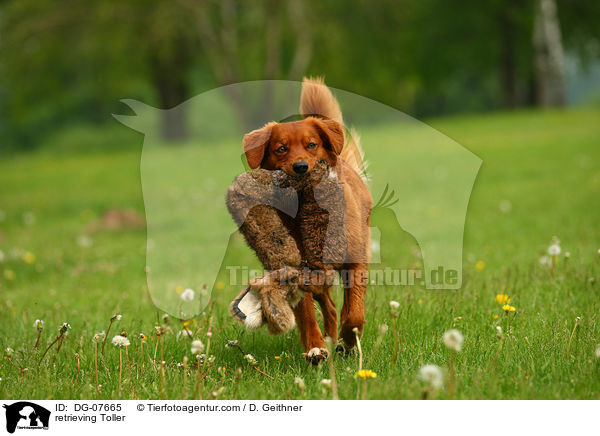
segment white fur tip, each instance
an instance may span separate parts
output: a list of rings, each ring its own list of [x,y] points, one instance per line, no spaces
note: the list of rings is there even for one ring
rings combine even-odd
[[[307,356],[308,357],[312,357],[317,355],[321,355],[321,352],[320,348],[316,347],[308,351]]]
[[[263,321],[262,312],[258,311],[254,311],[248,314],[247,314],[246,318],[244,322],[246,328],[250,330],[254,330],[258,329],[263,325]]]

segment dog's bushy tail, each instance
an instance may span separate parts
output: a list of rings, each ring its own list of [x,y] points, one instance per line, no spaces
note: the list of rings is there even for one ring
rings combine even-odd
[[[303,117],[311,116],[333,120],[344,126],[342,113],[338,102],[324,82],[323,78],[311,78],[303,78],[302,91],[300,101],[300,111]],[[354,129],[349,129],[346,138],[346,144],[339,157],[350,165],[365,180],[367,180],[366,168],[367,166],[364,158],[364,154],[360,146],[360,137]]]

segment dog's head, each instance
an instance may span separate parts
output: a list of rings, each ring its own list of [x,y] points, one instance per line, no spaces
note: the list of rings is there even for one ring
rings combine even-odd
[[[244,136],[244,150],[249,166],[254,169],[259,167],[270,170],[282,170],[290,175],[301,175],[311,171],[317,162],[326,161],[333,167],[337,162],[337,157],[342,151],[344,144],[344,132],[342,126],[335,121],[309,117],[303,120],[283,123],[270,122],[260,129],[254,130]]]

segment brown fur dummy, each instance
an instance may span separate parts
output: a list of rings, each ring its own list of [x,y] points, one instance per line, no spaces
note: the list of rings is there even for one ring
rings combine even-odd
[[[305,176],[288,176],[285,172],[260,169],[239,175],[227,192],[227,207],[249,245],[253,249],[267,271],[265,276],[251,281],[248,287],[229,305],[232,314],[249,328],[257,328],[266,323],[271,334],[287,332],[295,326],[293,309],[302,297],[302,290],[318,294],[333,281],[334,268],[344,262],[347,250],[343,185],[326,162],[320,162]],[[299,234],[292,234],[286,224],[289,219],[299,224]]]

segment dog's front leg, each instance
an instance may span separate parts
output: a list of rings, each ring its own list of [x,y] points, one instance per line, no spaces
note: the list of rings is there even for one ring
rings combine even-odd
[[[360,338],[363,332],[365,321],[365,306],[364,302],[368,277],[368,270],[366,264],[349,264],[344,266],[342,274],[342,280],[344,284],[344,300],[341,312],[341,322],[340,335],[344,342],[347,351],[351,351],[354,347],[356,343],[356,334]]]
[[[296,320],[300,333],[300,338],[305,350],[305,355],[307,362],[317,365],[327,358],[327,352],[322,334],[316,320],[313,298],[311,293],[306,293],[294,310]]]

